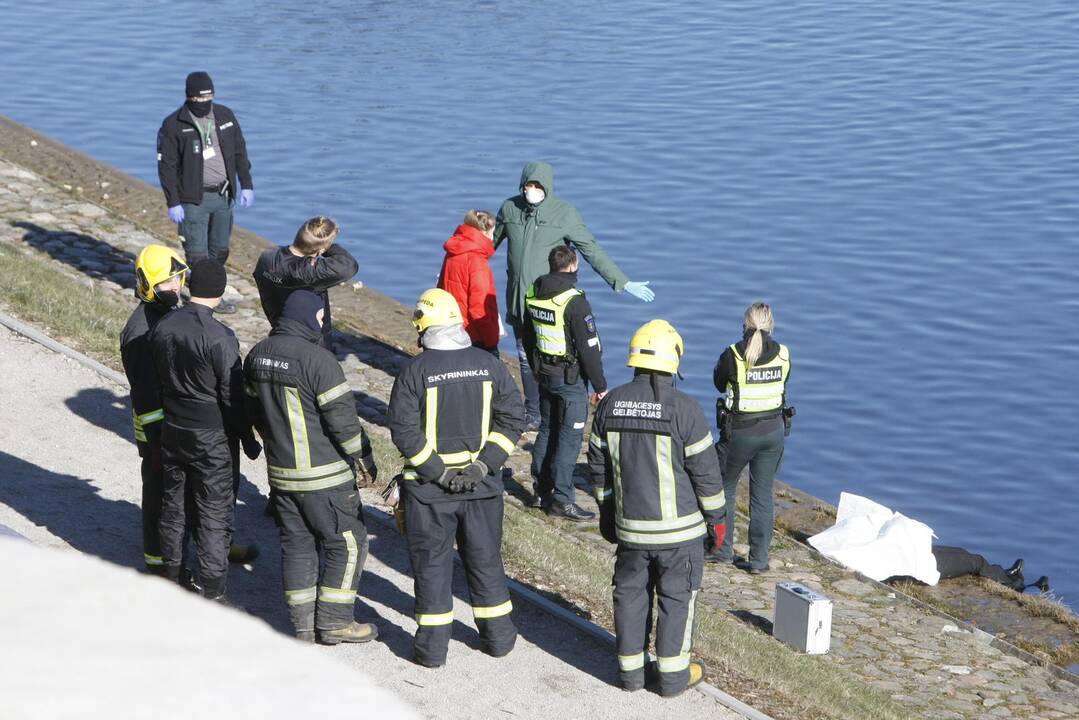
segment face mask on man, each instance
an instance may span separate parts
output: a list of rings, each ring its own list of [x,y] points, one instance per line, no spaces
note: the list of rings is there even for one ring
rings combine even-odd
[[[213,101],[196,101],[188,100],[185,104],[186,106],[193,115],[200,118],[205,117],[211,112]]]
[[[171,290],[156,290],[154,294],[155,303],[156,302],[167,308],[174,308],[179,304],[180,298],[179,292]]]
[[[543,189],[534,187],[525,187],[523,193],[526,202],[532,205],[539,205],[545,198],[545,192]]]

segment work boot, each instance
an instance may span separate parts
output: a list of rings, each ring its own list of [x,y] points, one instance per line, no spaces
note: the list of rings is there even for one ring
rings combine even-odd
[[[295,637],[298,641],[311,644],[315,643],[315,630],[300,630],[295,632]]]
[[[354,621],[345,627],[331,630],[318,630],[318,640],[321,644],[334,645],[341,643],[364,643],[376,639],[378,635],[378,631],[375,625],[367,623],[358,623]]]
[[[553,502],[546,508],[546,512],[549,516],[561,518],[575,522],[587,522],[595,519],[595,513],[585,510],[575,503],[565,503]]]
[[[689,677],[687,684],[682,688],[671,691],[664,691],[661,686],[659,690],[659,694],[664,697],[674,697],[681,694],[686,690],[694,687],[704,681],[708,672],[706,665],[702,661],[696,660],[691,660],[688,667]]]
[[[243,564],[249,563],[255,560],[259,554],[258,546],[254,544],[231,544],[228,557],[229,562]]]

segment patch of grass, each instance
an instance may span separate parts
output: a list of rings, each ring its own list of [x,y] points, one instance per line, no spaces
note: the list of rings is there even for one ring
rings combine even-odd
[[[109,294],[98,292],[59,271],[55,263],[7,244],[0,244],[0,298],[10,313],[23,321],[34,325],[50,336],[75,348],[112,368],[122,371],[119,355],[119,335],[133,308],[120,302]]]

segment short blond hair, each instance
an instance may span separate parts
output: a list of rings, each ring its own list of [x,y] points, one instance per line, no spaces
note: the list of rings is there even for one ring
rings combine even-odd
[[[496,223],[495,216],[491,213],[487,211],[474,209],[470,209],[464,216],[463,224],[479,229],[483,232],[489,232],[493,230]]]
[[[317,216],[306,221],[299,229],[293,242],[293,246],[304,255],[310,256],[323,252],[335,241],[339,233],[339,227],[335,221],[325,216]]]

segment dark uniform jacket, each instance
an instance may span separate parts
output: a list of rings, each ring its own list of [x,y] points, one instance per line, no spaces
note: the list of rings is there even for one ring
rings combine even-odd
[[[249,416],[262,437],[266,453],[270,486],[279,491],[313,491],[355,482],[354,465],[358,461],[369,470],[373,467],[372,450],[368,438],[357,417],[354,398],[340,365],[332,353],[318,345],[321,333],[291,318],[281,318],[269,336],[254,346],[244,361],[245,396]]]
[[[323,322],[323,334],[328,336],[332,329],[328,289],[351,279],[358,272],[358,263],[348,251],[334,243],[318,258],[296,256],[285,246],[264,251],[257,262],[253,275],[260,297],[262,308],[271,325],[276,325],[288,297],[294,290],[305,289],[313,291],[323,299],[325,311]]]
[[[129,318],[120,336],[121,359],[129,384],[135,435],[140,455],[146,458],[150,445],[160,445],[161,426],[164,415],[157,375],[150,346],[150,336],[157,323],[171,309],[155,302],[140,302]]]
[[[732,421],[734,429],[748,430],[751,435],[772,433],[782,421],[782,407],[773,412],[763,413],[754,413],[750,415],[735,413]],[[731,349],[728,345],[721,354],[714,369],[713,375],[714,385],[720,393],[726,393],[728,383],[735,384],[738,380],[737,366]],[[760,365],[769,363],[779,354],[780,344],[772,338],[770,333],[762,332],[762,352],[756,364]],[[735,346],[740,355],[744,356],[746,345],[753,331],[746,331],[744,337]],[[790,373],[789,369],[785,380],[789,381]]]
[[[597,326],[589,303],[583,293],[569,300],[565,310],[566,336],[569,353],[567,360],[570,365],[576,364],[581,374],[597,393],[606,391],[607,385],[603,370],[601,348]],[[523,339],[531,367],[536,374],[561,375],[566,372],[566,367],[551,358],[546,358],[536,351],[535,331],[532,322],[528,321],[525,326]],[[533,287],[536,299],[546,299],[554,297],[567,290],[576,287],[577,272],[553,272],[538,278]]]
[[[229,437],[245,439],[253,437],[243,407],[242,372],[238,343],[233,331],[215,319],[211,308],[192,302],[178,310],[169,313],[158,322],[151,336],[151,348],[160,386],[165,418],[162,433],[163,457],[178,463],[187,463],[203,457]]]
[[[499,470],[515,447],[524,426],[524,406],[516,385],[506,367],[489,352],[472,346],[456,350],[426,350],[409,361],[400,371],[393,386],[389,407],[389,424],[393,443],[405,458],[403,489],[425,503],[487,498],[502,494],[503,486]],[[475,460],[484,462],[491,474],[470,493],[450,494],[434,483],[447,468],[464,468]]]
[[[201,204],[203,197],[203,141],[201,132],[196,126],[186,105],[181,105],[179,109],[166,116],[158,132],[157,143],[159,179],[168,208],[183,203]],[[238,193],[234,180],[238,175],[242,188],[254,190],[245,141],[240,126],[233,113],[228,107],[214,102],[213,111],[218,139],[217,151],[222,154],[229,183],[229,198],[234,199]]]
[[[603,512],[613,512],[617,537],[620,544],[637,548],[666,548],[700,542],[706,533],[706,524],[723,522],[725,505],[721,473],[709,425],[701,408],[694,400],[674,387],[671,376],[641,372],[629,383],[611,390],[596,409],[589,442],[588,457],[594,492]]]

